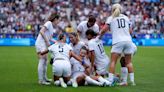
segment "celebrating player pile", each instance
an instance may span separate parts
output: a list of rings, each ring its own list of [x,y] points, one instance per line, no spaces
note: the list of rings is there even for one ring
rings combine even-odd
[[[130,83],[135,86],[134,77],[134,73],[132,61],[132,55],[134,55],[136,48],[132,41],[130,34],[132,31],[130,27],[130,23],[129,18],[121,13],[121,8],[120,4],[114,4],[112,7],[112,15],[108,17],[106,23],[100,32],[99,27],[96,23],[96,18],[92,15],[89,16],[88,21],[83,21],[79,24],[77,28],[77,32],[73,32],[66,35],[63,33],[58,34],[58,38],[57,41],[50,39],[52,37],[50,31],[54,30],[52,24],[53,21],[58,21],[59,17],[54,17],[50,23],[46,23],[44,27],[41,29],[40,33],[36,42],[36,47],[39,57],[38,73],[39,77],[39,83],[45,85],[49,85],[50,83],[46,76],[46,59],[47,61],[46,54],[51,51],[52,57],[52,65],[53,77],[54,75],[53,81],[54,85],[60,86],[65,88],[69,85],[72,85],[73,87],[77,87],[81,85],[86,85],[109,86],[113,86],[117,81],[119,85],[128,85],[127,79],[129,71]],[[108,31],[109,29],[112,33],[112,41],[111,58],[111,62],[105,52],[103,44],[101,38],[106,31]],[[117,60],[121,55],[121,63],[122,67],[121,72],[121,78],[115,74],[115,68]],[[69,36],[70,44],[67,44],[66,41],[67,36]],[[50,46],[51,41],[55,42]],[[38,42],[41,40],[43,42]],[[109,68],[109,73],[108,71]]]

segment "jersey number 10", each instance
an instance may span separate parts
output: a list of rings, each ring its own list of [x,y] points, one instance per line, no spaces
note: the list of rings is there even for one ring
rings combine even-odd
[[[125,28],[125,19],[121,18],[122,19],[117,19],[118,24],[118,28]]]

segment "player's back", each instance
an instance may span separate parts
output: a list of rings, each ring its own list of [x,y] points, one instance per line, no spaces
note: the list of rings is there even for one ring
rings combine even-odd
[[[110,29],[112,32],[112,44],[114,44],[118,42],[125,41],[131,41],[131,38],[129,30],[130,30],[130,22],[127,16],[126,16],[122,14],[118,15],[120,16],[114,18],[111,16],[108,18],[107,23],[108,24],[110,24]]]
[[[95,39],[91,39],[88,43],[89,50],[92,51],[92,49],[95,53],[95,63],[99,63],[104,60],[108,59],[108,57],[105,52],[102,41],[98,38],[93,38]]]
[[[65,43],[62,43],[58,42],[52,45],[48,48],[51,53],[53,54],[54,58],[54,59],[61,58],[62,58],[69,61],[69,57],[70,59],[69,54],[70,50],[72,50],[71,46]]]

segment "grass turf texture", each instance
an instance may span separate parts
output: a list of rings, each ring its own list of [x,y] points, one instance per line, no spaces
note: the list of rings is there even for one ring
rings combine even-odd
[[[121,86],[110,87],[106,87],[88,86],[84,86],[76,88],[69,87],[65,89],[60,87],[57,87],[53,85],[49,86],[38,85],[37,74],[37,66],[38,62],[34,47],[0,47],[0,92],[163,92],[164,90],[164,47],[138,47],[138,51],[133,60],[133,62],[135,69],[135,80],[137,85],[135,86],[119,87]],[[49,64],[48,69],[48,73],[49,79],[52,75],[51,70],[51,66]],[[120,65],[118,61],[117,66],[117,72],[121,71],[120,70]],[[109,54],[110,47],[105,47],[106,52]]]

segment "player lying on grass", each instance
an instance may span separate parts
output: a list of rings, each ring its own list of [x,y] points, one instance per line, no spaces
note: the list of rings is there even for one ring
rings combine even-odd
[[[70,58],[72,59],[70,60],[72,65],[72,79],[76,81],[77,82],[77,86],[80,85],[86,85],[84,84],[94,85],[103,86],[104,84],[108,84],[108,81],[101,77],[102,76],[97,76],[91,75],[91,65],[90,61],[87,57],[87,49],[84,45],[80,50],[80,53],[79,58],[80,56],[83,60],[82,62],[84,63],[81,63],[75,59],[74,58]]]
[[[44,51],[41,54],[43,55],[49,52],[51,52],[51,55],[52,53],[54,57],[53,61],[52,68],[54,79],[54,84],[59,84],[63,87],[66,88],[67,86],[66,82],[67,83],[70,80],[71,76],[71,65],[69,60],[71,56],[72,57],[73,57],[79,61],[82,61],[82,59],[73,52],[71,46],[67,44],[66,43],[66,35],[62,33],[60,35],[59,33],[58,40],[55,44],[54,44],[47,48],[49,49]]]
[[[90,62],[88,58],[87,60],[88,56],[88,50],[86,50],[86,45],[85,43],[80,41],[77,33],[75,32],[73,32],[69,34],[70,44],[73,49],[73,53],[74,52],[78,55],[82,57],[84,57],[85,61],[89,63],[85,63],[88,65],[89,65],[90,67],[87,68],[84,68],[80,63],[79,64],[77,60],[73,59],[69,60],[72,61],[73,69],[72,67],[73,75],[74,79],[76,80],[77,77],[77,81],[79,85],[82,85],[85,81],[84,82],[85,78],[86,78],[86,82],[89,78],[84,77],[87,75],[85,74],[90,75],[90,74],[89,72],[91,68],[90,68],[91,66],[90,65]],[[85,70],[89,71],[88,72],[82,73],[84,72],[81,72]],[[97,80],[99,78],[93,78]],[[102,78],[100,77],[99,77],[100,79]],[[90,80],[92,80],[91,78]],[[85,52],[82,52],[83,51]]]

